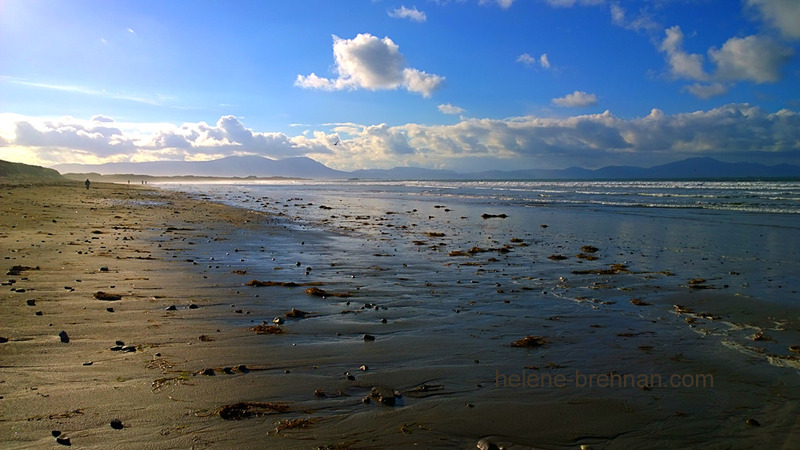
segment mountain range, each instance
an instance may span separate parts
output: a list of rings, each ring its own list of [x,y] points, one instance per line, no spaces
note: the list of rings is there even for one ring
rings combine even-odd
[[[535,169],[508,171],[489,171],[462,173],[453,171],[405,167],[390,169],[373,169],[348,172],[335,170],[307,157],[297,157],[275,160],[257,156],[232,156],[212,161],[168,161],[129,163],[110,163],[98,165],[65,164],[52,167],[64,174],[92,174],[107,175],[118,174],[145,175],[157,177],[182,176],[209,177],[256,177],[260,178],[275,177],[324,179],[433,179],[437,180],[450,179],[653,179],[744,178],[800,178],[800,166],[785,164],[769,166],[763,164],[742,162],[734,163],[723,162],[709,157],[696,157],[647,168],[631,166],[609,166],[598,169],[586,169],[578,167],[563,169]]]

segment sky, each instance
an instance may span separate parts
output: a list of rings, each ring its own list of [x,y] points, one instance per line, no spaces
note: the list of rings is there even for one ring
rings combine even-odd
[[[277,159],[304,155],[336,169],[419,167],[469,171],[633,165],[647,167],[696,156],[710,156],[722,161],[800,164],[800,0],[430,0],[298,1],[0,0],[0,159],[39,165],[167,160],[210,160],[235,155],[257,155]]]

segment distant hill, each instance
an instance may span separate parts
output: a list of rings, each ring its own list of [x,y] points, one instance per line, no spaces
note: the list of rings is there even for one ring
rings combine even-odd
[[[72,164],[65,164],[54,166],[60,173],[95,173],[103,175],[120,174],[131,174],[157,176],[235,177],[247,177],[251,176],[264,177],[325,178],[345,178],[349,175],[345,172],[337,171],[306,157],[299,157],[274,160],[257,156],[233,156],[211,161],[163,161],[132,163],[111,163],[96,165]]]
[[[61,175],[56,170],[33,165],[29,165],[20,163],[16,163],[0,160],[0,177],[7,178],[29,178],[52,179],[60,179]]]
[[[178,176],[238,178],[257,177],[261,178],[278,177],[292,178],[341,179],[351,178],[393,180],[424,179],[433,180],[456,179],[498,179],[502,180],[527,179],[553,180],[564,179],[698,179],[721,178],[800,178],[800,167],[786,164],[771,166],[755,163],[729,163],[706,157],[692,158],[647,168],[631,166],[609,166],[594,170],[577,167],[553,170],[536,169],[507,171],[488,171],[469,173],[409,167],[401,167],[387,170],[382,169],[359,170],[348,172],[334,170],[308,157],[299,157],[274,160],[257,156],[233,156],[217,160],[200,162],[168,161],[133,163],[113,163],[98,165],[86,165],[70,164],[55,166],[60,171],[73,177],[94,173],[103,175],[122,174],[147,175],[157,177]]]

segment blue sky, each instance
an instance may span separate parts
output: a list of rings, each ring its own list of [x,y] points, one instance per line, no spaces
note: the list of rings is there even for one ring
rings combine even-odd
[[[654,165],[694,156],[711,156],[722,160],[800,164],[800,2],[796,0],[608,0],[270,1],[238,2],[3,0],[0,4],[0,159],[45,165],[122,161],[197,160],[252,154],[275,158],[306,155],[339,170],[412,166],[461,170],[582,167],[593,168],[613,164]]]

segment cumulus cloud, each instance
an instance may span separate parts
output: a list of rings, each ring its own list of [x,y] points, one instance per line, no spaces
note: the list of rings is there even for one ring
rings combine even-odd
[[[670,72],[674,78],[703,82],[684,89],[701,98],[708,98],[726,93],[729,87],[721,83],[730,82],[749,81],[757,83],[775,82],[781,80],[781,69],[791,58],[794,52],[791,48],[784,47],[772,39],[764,36],[753,35],[742,38],[735,37],[728,40],[718,49],[713,47],[708,50],[709,60],[715,67],[714,72],[707,72],[704,66],[705,62],[703,55],[686,52],[683,48],[684,36],[679,26],[674,26],[665,30],[665,35],[659,49],[666,54]]]
[[[52,120],[0,114],[0,153],[35,155],[41,163],[133,161],[168,159],[198,160],[245,154],[256,154],[269,157],[309,156],[332,167],[347,170],[362,168],[410,166],[453,168],[467,161],[482,161],[474,170],[489,168],[494,164],[522,167],[579,165],[593,167],[617,163],[622,153],[631,164],[645,165],[698,155],[750,157],[797,163],[800,152],[800,113],[788,110],[770,112],[748,104],[729,104],[714,109],[669,115],[655,108],[642,118],[622,119],[609,112],[556,118],[529,116],[502,119],[463,118],[453,125],[408,124],[395,126],[385,124],[365,125],[349,123],[325,125],[326,130],[309,130],[296,136],[254,131],[233,116],[223,116],[213,125],[202,122],[180,124],[145,124],[92,122],[68,117]]]
[[[234,154],[257,154],[270,157],[296,156],[306,151],[325,152],[324,145],[300,145],[284,133],[255,132],[247,128],[234,116],[222,116],[214,126],[201,122],[178,125],[168,124],[121,124],[108,117],[97,115],[87,121],[68,117],[52,120],[18,117],[0,117],[0,123],[7,119],[13,123],[2,124],[2,129],[11,130],[0,145],[7,147],[30,148],[53,155],[71,155],[65,160],[56,160],[51,163],[84,161],[89,162],[103,162],[121,160],[154,160],[177,156],[181,159],[203,159]]]
[[[462,114],[465,110],[462,108],[458,107],[451,104],[442,104],[437,107],[442,114],[453,114],[451,115]]]
[[[464,119],[453,125],[429,126],[414,124],[390,127],[385,125],[356,127],[348,126],[346,145],[338,147],[329,154],[313,157],[341,169],[369,167],[390,167],[408,165],[451,167],[459,161],[477,159],[514,161],[515,166],[544,164],[559,167],[575,164],[600,166],[618,162],[620,154],[625,154],[626,159],[646,165],[653,160],[669,161],[682,157],[705,155],[780,155],[796,159],[800,144],[800,114],[787,110],[771,113],[747,104],[732,104],[706,111],[668,115],[657,109],[640,118],[626,120],[615,116],[608,111],[601,114],[581,115],[558,119],[528,116],[508,119]]]
[[[597,104],[597,99],[596,95],[577,90],[572,93],[560,98],[555,98],[550,101],[556,106],[569,107],[588,107]]]
[[[783,65],[788,62],[793,54],[791,49],[781,46],[770,38],[759,36],[749,36],[744,38],[731,38],[719,49],[713,48],[709,50],[710,58],[717,64],[716,78],[723,80],[748,80],[758,83],[775,82],[781,78],[780,70]]]
[[[314,73],[306,76],[298,75],[294,84],[304,88],[330,90],[355,89],[360,88],[372,90],[390,90],[402,87],[411,92],[418,93],[427,98],[444,83],[444,77],[407,67],[405,60],[399,51],[399,47],[388,37],[381,39],[365,32],[352,39],[343,39],[333,35],[333,48],[337,78],[331,79],[318,76]]]
[[[417,22],[425,22],[427,18],[426,14],[415,7],[409,8],[402,6],[401,7],[393,10],[388,13],[389,16],[393,18],[403,18],[411,20]]]
[[[682,78],[701,81],[709,78],[703,67],[704,61],[703,55],[698,54],[688,53],[683,48],[683,44],[684,36],[679,26],[674,26],[665,30],[666,35],[661,45],[660,49],[666,54],[672,75],[678,78]]]
[[[800,3],[796,0],[746,0],[747,5],[756,9],[764,21],[781,32],[784,37],[791,39],[800,39]]]

